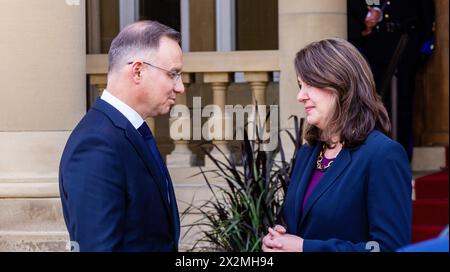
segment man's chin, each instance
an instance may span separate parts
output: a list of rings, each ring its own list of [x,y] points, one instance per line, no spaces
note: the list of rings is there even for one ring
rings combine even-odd
[[[165,115],[170,114],[168,113],[172,110],[170,109],[174,106],[169,106],[167,107],[160,112],[160,115]]]

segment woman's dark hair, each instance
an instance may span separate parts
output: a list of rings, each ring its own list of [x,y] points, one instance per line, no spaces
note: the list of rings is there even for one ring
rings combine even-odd
[[[363,143],[372,130],[377,129],[389,136],[391,127],[388,115],[380,97],[376,92],[375,84],[371,70],[367,62],[354,46],[345,40],[336,38],[332,38],[311,43],[297,53],[295,60],[295,67],[297,75],[307,84],[314,87],[329,90],[335,97],[335,106],[327,122],[326,129],[322,130],[312,125],[306,125],[304,139],[310,144],[314,144],[319,140],[331,145],[335,144],[330,140],[334,136],[339,136],[345,147],[355,147]]]

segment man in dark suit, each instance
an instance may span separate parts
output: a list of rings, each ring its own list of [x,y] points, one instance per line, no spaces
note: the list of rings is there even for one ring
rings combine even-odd
[[[60,191],[64,217],[72,243],[76,243],[81,251],[177,251],[180,230],[179,217],[172,181],[158,150],[152,134],[145,121],[146,118],[167,114],[175,102],[176,95],[184,92],[184,87],[180,77],[182,66],[182,52],[179,45],[180,34],[173,29],[153,21],[142,21],[126,27],[113,41],[109,53],[109,64],[107,88],[74,130],[67,143],[61,159],[59,177]]]
[[[377,1],[367,0],[348,0],[348,39],[366,56],[374,74],[378,92],[383,95],[383,100],[390,114],[391,112],[391,99],[389,90],[382,92],[381,87],[385,85],[390,86],[387,75],[387,71],[403,33],[407,39],[406,46],[398,61],[396,77],[397,77],[397,117],[396,121],[397,127],[397,139],[404,147],[411,161],[412,155],[413,141],[412,137],[413,129],[413,107],[415,83],[415,76],[422,60],[433,51],[434,0],[381,0]]]

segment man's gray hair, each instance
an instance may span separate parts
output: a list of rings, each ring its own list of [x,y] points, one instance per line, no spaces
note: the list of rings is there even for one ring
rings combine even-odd
[[[141,21],[132,24],[124,28],[112,42],[109,52],[109,62],[108,73],[113,72],[119,65],[123,65],[129,61],[134,61],[131,59],[128,60],[124,57],[128,57],[132,54],[144,51],[157,50],[159,47],[160,40],[163,36],[169,38],[179,43],[181,39],[181,34],[177,31],[156,21]]]

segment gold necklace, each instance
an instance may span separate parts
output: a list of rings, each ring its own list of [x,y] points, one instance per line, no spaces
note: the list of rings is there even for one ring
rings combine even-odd
[[[316,165],[316,169],[324,171],[328,168],[330,167],[334,160],[329,161],[327,165],[322,165],[322,162],[324,157],[324,153],[326,145],[324,144],[320,153],[317,159]]]

